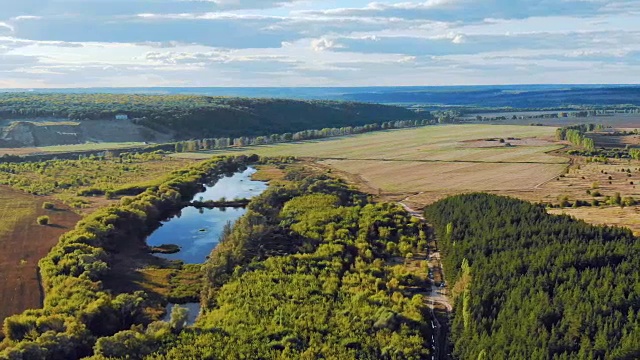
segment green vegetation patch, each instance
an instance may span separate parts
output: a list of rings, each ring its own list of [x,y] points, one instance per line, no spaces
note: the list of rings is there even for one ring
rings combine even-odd
[[[451,336],[457,359],[635,359],[640,357],[640,318],[637,305],[640,301],[640,283],[637,270],[640,266],[640,243],[628,229],[593,226],[566,216],[548,215],[543,207],[518,200],[485,194],[472,194],[452,197],[438,202],[425,209],[425,217],[434,225],[441,249],[448,282],[453,285],[455,303]]]
[[[416,112],[400,107],[373,104],[327,101],[309,101],[274,99],[258,99],[179,95],[84,94],[57,94],[1,93],[0,98],[0,119],[64,118],[76,121],[107,120],[118,121],[130,121],[161,132],[173,131],[178,139],[183,139],[224,136],[250,136],[299,131],[319,128],[363,125],[376,121],[414,120],[419,117]],[[127,115],[127,120],[116,120],[116,115]]]

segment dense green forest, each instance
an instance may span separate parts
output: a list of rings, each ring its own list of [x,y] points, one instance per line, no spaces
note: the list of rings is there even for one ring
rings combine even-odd
[[[415,277],[402,263],[426,244],[425,226],[396,205],[370,203],[367,196],[334,179],[302,170],[291,171],[282,185],[272,187],[249,204],[248,212],[232,227],[228,225],[221,242],[205,265],[202,299],[204,313],[194,326],[184,327],[185,310],[176,307],[169,322],[153,321],[147,312],[148,296],[142,292],[113,295],[102,284],[110,275],[111,256],[128,243],[141,241],[166,214],[195,193],[206,179],[235,171],[257,157],[224,157],[213,159],[170,174],[163,181],[134,197],[125,197],[119,203],[89,215],[61,240],[39,264],[46,295],[43,308],[7,318],[3,325],[4,340],[0,345],[0,359],[155,359],[327,358],[344,359],[421,359],[429,356],[432,346],[429,312],[421,292],[428,287],[426,277]]]
[[[63,118],[82,121],[87,120],[109,119],[115,121],[131,121],[164,132],[168,130],[175,132],[177,139],[249,136],[256,136],[325,128],[349,126],[360,126],[376,122],[422,119],[429,116],[428,112],[419,116],[416,112],[400,107],[372,104],[346,102],[235,98],[180,95],[133,95],[111,94],[43,94],[21,93],[0,93],[0,119],[26,119],[40,117]],[[128,115],[130,120],[114,120],[117,114]]]
[[[392,266],[390,260],[399,258],[424,245],[422,224],[410,218],[403,210],[392,204],[368,204],[365,196],[349,189],[342,182],[323,176],[307,176],[283,187],[273,187],[250,204],[248,213],[226,232],[221,243],[213,252],[205,267],[206,282],[203,297],[204,313],[195,327],[186,329],[163,345],[150,359],[266,359],[271,358],[294,359],[425,359],[430,351],[431,328],[428,324],[428,310],[421,295],[411,293],[410,287],[427,285],[406,273],[402,266]]]
[[[628,229],[592,226],[565,216],[549,216],[543,207],[514,199],[485,194],[470,194],[446,198],[426,208],[425,215],[435,228],[443,255],[446,275],[454,293],[455,307],[451,336],[457,358],[464,359],[640,359],[640,243]]]

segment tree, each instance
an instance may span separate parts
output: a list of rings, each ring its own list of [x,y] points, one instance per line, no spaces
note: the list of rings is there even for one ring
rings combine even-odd
[[[37,223],[40,225],[48,225],[50,221],[50,218],[47,216],[39,216],[37,219]]]
[[[189,311],[186,307],[183,307],[178,305],[174,305],[171,312],[170,319],[170,324],[173,330],[178,333],[182,331],[187,324],[188,319]]]

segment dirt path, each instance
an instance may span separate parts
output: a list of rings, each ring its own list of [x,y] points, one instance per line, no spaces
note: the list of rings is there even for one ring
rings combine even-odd
[[[435,238],[431,235],[429,241],[429,245],[425,253],[421,253],[414,257],[407,266],[413,268],[419,268],[418,263],[424,259],[428,261],[428,274],[430,282],[430,288],[426,289],[423,288],[416,292],[424,296],[424,302],[430,309],[433,318],[432,327],[435,331],[436,335],[432,340],[433,341],[435,354],[432,359],[444,360],[449,358],[448,340],[447,342],[449,328],[448,321],[453,308],[447,294],[447,289],[441,262],[441,256],[438,250]],[[411,216],[426,222],[422,212],[414,209],[402,202],[397,203],[404,208]]]

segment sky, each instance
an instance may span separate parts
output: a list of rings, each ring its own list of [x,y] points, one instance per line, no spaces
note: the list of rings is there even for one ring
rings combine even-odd
[[[595,84],[640,83],[640,0],[428,0],[424,1],[300,0],[0,0],[0,88],[129,87],[183,86],[187,87],[318,86],[402,86],[512,84]]]

